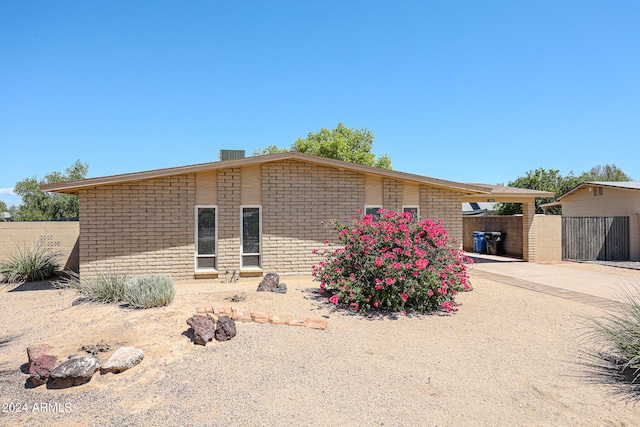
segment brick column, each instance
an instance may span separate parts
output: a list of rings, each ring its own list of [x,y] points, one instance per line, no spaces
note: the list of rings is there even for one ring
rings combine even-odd
[[[522,223],[523,231],[523,259],[528,262],[532,262],[536,261],[535,222],[534,223],[535,214],[535,200],[530,202],[523,202],[522,207],[523,219]]]
[[[231,168],[218,171],[218,269],[223,275],[226,270],[240,270],[240,197],[241,193],[240,168]]]
[[[402,202],[403,190],[402,183],[398,181],[384,178],[383,181],[383,208],[386,210],[392,210],[398,212],[402,210]]]

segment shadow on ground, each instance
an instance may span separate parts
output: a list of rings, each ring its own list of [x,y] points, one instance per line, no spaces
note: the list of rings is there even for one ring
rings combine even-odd
[[[612,386],[612,395],[621,400],[636,404],[640,401],[640,377],[634,369],[623,367],[621,362],[617,361],[603,353],[592,351],[593,352],[585,351],[581,354],[581,359],[578,363],[581,367],[586,375],[587,381],[596,384],[606,384]]]

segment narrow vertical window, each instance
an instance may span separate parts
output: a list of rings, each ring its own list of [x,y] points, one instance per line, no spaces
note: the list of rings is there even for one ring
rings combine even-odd
[[[381,215],[377,212],[381,209],[381,206],[377,206],[365,205],[364,211],[364,215],[372,215],[373,222],[374,221],[378,221],[380,216]]]
[[[412,218],[416,220],[419,219],[419,207],[415,206],[404,206],[403,208],[403,212],[407,212],[412,214]]]
[[[241,208],[242,212],[242,234],[241,239],[242,261],[241,268],[261,268],[261,208],[258,206],[246,206]]]
[[[215,206],[196,206],[196,227],[195,258],[196,270],[216,270],[217,266],[217,218]]]

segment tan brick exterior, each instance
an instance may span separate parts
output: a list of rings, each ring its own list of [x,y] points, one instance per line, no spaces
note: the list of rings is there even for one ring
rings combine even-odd
[[[324,248],[324,240],[337,241],[336,233],[325,223],[332,219],[345,223],[365,205],[380,200],[384,209],[401,210],[404,203],[410,201],[420,206],[422,218],[443,219],[451,235],[462,243],[461,193],[454,191],[388,178],[382,179],[359,171],[291,159],[248,166],[234,167],[86,188],[80,189],[80,269],[82,275],[93,275],[97,270],[109,268],[130,273],[166,273],[177,279],[211,277],[211,273],[195,275],[195,205],[217,205],[217,266],[220,273],[233,270],[241,271],[241,205],[261,206],[262,224],[262,271],[284,274],[310,274],[312,265],[321,260],[311,251]]]
[[[218,256],[218,270],[224,272],[227,270],[240,270],[240,233],[241,229],[240,218],[241,192],[241,175],[240,168],[231,168],[218,171]]]
[[[335,241],[336,233],[326,224],[320,224],[331,219],[345,222],[365,205],[364,195],[365,183],[364,174],[300,162],[287,161],[262,165],[263,271],[310,274],[312,265],[319,261],[318,256],[312,254],[313,249],[323,249],[325,240]]]
[[[18,249],[29,249],[36,244],[50,248],[58,254],[57,260],[63,270],[69,269],[77,272],[79,267],[78,250],[79,222],[75,221],[66,222],[60,221],[39,221],[37,222],[0,222],[0,260],[3,260]]]
[[[441,219],[450,236],[456,239],[458,248],[462,248],[463,241],[462,210],[462,193],[446,189],[434,187],[421,186],[420,195],[420,216],[423,218],[429,218],[435,221]]]
[[[130,273],[165,273],[177,279],[192,278],[194,268],[195,174],[186,174],[86,189],[80,190],[80,274],[86,277],[107,269]]]
[[[468,217],[463,217],[463,249],[470,253],[474,252],[474,248],[473,233],[477,231],[486,232],[499,232],[506,233],[503,243],[503,247],[506,256],[518,258],[522,258],[523,254],[522,221],[522,216],[470,216]]]
[[[523,244],[523,259],[529,262],[533,262],[537,260],[536,255],[536,236],[534,219],[535,217],[535,203],[533,202],[528,202],[522,203],[523,220],[522,222],[523,230],[522,228]]]
[[[536,261],[550,262],[551,261],[562,261],[562,219],[560,215],[535,215],[534,219],[535,227]]]

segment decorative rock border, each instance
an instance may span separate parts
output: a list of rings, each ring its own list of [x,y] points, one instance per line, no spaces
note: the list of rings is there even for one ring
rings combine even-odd
[[[245,323],[261,323],[282,324],[290,326],[300,326],[312,329],[326,330],[328,324],[328,320],[312,319],[305,317],[295,317],[288,315],[277,315],[270,312],[260,312],[243,308],[229,307],[219,307],[205,306],[196,308],[197,314],[206,314],[214,317],[229,316],[234,320]]]

